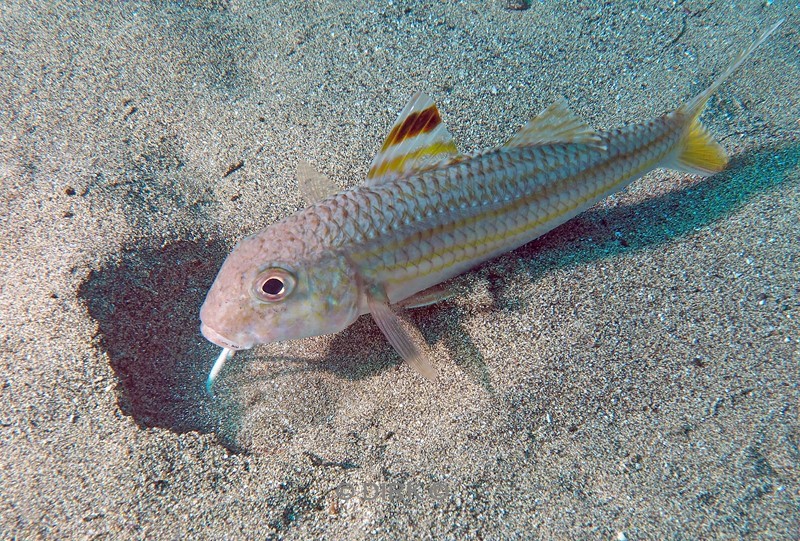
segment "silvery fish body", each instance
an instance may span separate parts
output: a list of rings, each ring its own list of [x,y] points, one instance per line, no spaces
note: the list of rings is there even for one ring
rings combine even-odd
[[[376,185],[362,185],[319,202],[298,213],[270,226],[270,234],[281,238],[282,249],[292,239],[294,255],[300,260],[314,260],[338,253],[364,283],[382,284],[390,303],[394,304],[536,238],[571,218],[651,169],[671,153],[682,135],[680,131],[682,119],[674,114],[650,123],[598,134],[598,145],[563,143],[516,147],[506,146],[469,156],[460,156],[406,177]],[[365,289],[358,294],[357,315],[370,312]]]
[[[429,379],[436,375],[421,349],[420,339],[400,323],[396,308],[428,305],[450,295],[438,284],[485,261],[539,237],[655,168],[665,167],[705,176],[723,170],[728,157],[697,119],[709,97],[743,60],[776,29],[780,22],[756,39],[710,87],[675,111],[649,122],[604,132],[594,131],[558,101],[529,122],[506,145],[472,155],[460,155],[433,102],[425,94],[417,93],[402,112],[375,159],[365,184],[329,197],[322,196],[327,180],[302,162],[297,175],[312,205],[241,241],[227,257],[201,309],[202,334],[224,348],[208,379],[209,388],[230,352],[263,343],[338,332],[353,323],[359,315],[371,313],[387,338],[408,363]]]

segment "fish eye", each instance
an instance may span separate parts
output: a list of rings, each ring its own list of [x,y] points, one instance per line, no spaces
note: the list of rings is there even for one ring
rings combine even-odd
[[[274,296],[282,294],[285,288],[283,281],[278,278],[271,277],[262,284],[261,288],[263,293]]]
[[[279,268],[270,268],[261,273],[254,284],[253,293],[258,300],[269,302],[277,302],[286,298],[292,291],[295,285],[295,279],[293,275],[285,269]]]

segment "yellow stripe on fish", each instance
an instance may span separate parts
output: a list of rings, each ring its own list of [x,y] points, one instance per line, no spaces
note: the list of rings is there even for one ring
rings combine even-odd
[[[423,341],[418,331],[403,324],[396,308],[429,305],[452,295],[438,284],[485,261],[539,237],[655,168],[668,168],[700,175],[715,174],[727,165],[727,155],[698,120],[709,97],[753,51],[777,29],[782,20],[760,35],[708,88],[674,111],[647,123],[601,132],[593,130],[559,101],[544,110],[501,147],[470,155],[460,154],[435,105],[424,93],[417,93],[404,108],[371,165],[365,184],[330,196],[330,182],[305,162],[298,164],[298,180],[310,206],[239,242],[226,259],[201,308],[202,334],[224,348],[206,380],[209,391],[222,366],[234,351],[260,344],[337,332],[352,324],[359,315],[369,313],[404,360],[425,377],[434,380],[436,373],[421,348]]]

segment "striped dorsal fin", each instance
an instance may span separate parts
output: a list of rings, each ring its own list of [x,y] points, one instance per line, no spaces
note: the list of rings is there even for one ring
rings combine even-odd
[[[516,147],[558,143],[585,144],[604,149],[606,148],[599,134],[575,114],[570,111],[563,98],[548,107],[519,130],[504,146],[509,147]]]
[[[452,136],[443,124],[439,111],[429,96],[421,92],[417,92],[403,109],[384,142],[381,149],[372,162],[367,178],[367,185],[378,185],[401,177],[459,154]]]

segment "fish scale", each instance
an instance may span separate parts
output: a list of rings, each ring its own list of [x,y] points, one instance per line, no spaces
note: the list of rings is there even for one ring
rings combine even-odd
[[[394,183],[377,187],[359,186],[309,208],[294,220],[287,220],[286,226],[291,228],[291,221],[297,221],[296,234],[306,236],[317,250],[341,250],[361,264],[361,272],[381,282],[389,276],[396,283],[402,282],[405,270],[414,278],[420,276],[411,262],[415,259],[433,258],[437,249],[466,244],[477,245],[491,235],[490,250],[478,250],[479,258],[497,249],[505,251],[532,238],[504,238],[505,232],[533,225],[547,227],[551,220],[560,220],[564,214],[579,212],[612,189],[618,189],[647,171],[641,164],[652,164],[671,152],[679,140],[681,123],[672,114],[654,122],[599,134],[607,152],[587,149],[586,145],[557,145],[507,150],[501,149],[455,160],[453,164],[426,171]],[[439,268],[443,275],[431,276],[433,284],[449,277],[448,268]],[[466,220],[475,221],[458,232],[464,239],[457,239],[455,231]],[[309,217],[317,214],[317,228],[308,228]],[[402,253],[412,242],[415,254]],[[370,269],[382,269],[383,273],[374,273]],[[387,264],[386,255],[391,255],[391,263]]]
[[[455,158],[451,163],[381,186],[359,186],[310,207],[301,213],[273,226],[291,228],[296,236],[304,236],[309,243],[306,257],[313,258],[317,251],[341,251],[358,264],[360,273],[374,281],[391,283],[389,298],[396,302],[415,292],[447,279],[494,256],[530,241],[634,180],[654,167],[657,161],[672,152],[680,140],[683,121],[674,113],[649,123],[598,133],[606,151],[586,144],[562,144],[508,149],[503,147],[468,157]],[[414,283],[409,293],[408,282]]]
[[[370,313],[388,340],[408,364],[432,380],[436,373],[422,351],[419,337],[401,324],[395,305],[410,307],[432,304],[451,295],[440,283],[487,260],[537,238],[653,169],[667,168],[705,176],[721,171],[728,162],[725,152],[700,123],[699,117],[712,92],[780,25],[780,21],[765,32],[705,90],[674,111],[651,121],[599,133],[571,113],[563,101],[556,102],[520,129],[505,145],[474,155],[460,155],[431,98],[419,92],[405,106],[372,163],[365,184],[326,198],[322,192],[328,181],[306,163],[298,165],[298,180],[310,207],[240,241],[225,261],[201,308],[202,332],[208,339],[224,348],[207,379],[208,390],[231,352],[258,344],[337,332],[353,323],[360,314]]]
[[[680,138],[680,122],[671,115],[658,122],[600,134],[607,147],[606,153],[586,145],[562,145],[495,151],[455,160],[454,164],[418,174],[399,183],[373,187],[357,187],[334,200],[338,207],[344,199],[350,208],[356,207],[363,221],[355,224],[358,234],[353,236],[340,235],[319,239],[320,249],[345,251],[358,264],[363,275],[380,282],[390,281],[395,289],[388,295],[394,302],[409,293],[401,287],[409,280],[415,280],[414,288],[430,286],[458,274],[463,266],[473,266],[493,256],[530,241],[552,225],[583,210],[612,191],[620,189],[652,167],[654,162],[673,151]],[[429,271],[427,280],[420,280],[425,260],[442,260]],[[370,196],[379,189],[379,200],[387,203],[378,206]],[[396,224],[393,228],[375,231],[376,224]],[[624,156],[622,161],[608,159]]]

